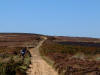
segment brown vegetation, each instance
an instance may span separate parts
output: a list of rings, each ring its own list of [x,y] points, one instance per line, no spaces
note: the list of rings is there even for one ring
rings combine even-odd
[[[100,55],[100,39],[92,38],[87,38],[81,37],[83,38],[78,37],[74,37],[56,36],[45,36],[48,37],[48,40],[44,42],[41,48],[40,53],[44,56],[45,56],[49,58],[55,62],[54,65],[55,69],[60,73],[58,74],[69,75],[100,75],[100,67],[97,66],[100,66],[99,53]],[[41,35],[34,34],[16,33],[17,34],[11,33],[4,33],[6,34],[1,33],[0,36],[0,74],[2,75],[6,75],[10,68],[11,69],[13,70],[9,72],[19,75],[25,72],[29,64],[30,60],[30,54],[26,55],[28,56],[28,58],[26,57],[25,61],[23,61],[22,60],[19,54],[20,54],[20,50],[24,47],[29,47],[27,48],[35,47],[41,39]],[[96,59],[95,55],[98,55],[98,60]],[[11,65],[12,61],[16,61],[13,64],[12,63]],[[24,65],[22,65],[23,63],[24,62]],[[6,70],[6,74],[5,72]],[[15,59],[17,60],[14,60]],[[26,61],[27,60],[29,61]]]
[[[18,46],[16,47],[23,47],[21,46],[25,47],[27,45],[32,45],[33,47],[33,44],[34,44],[39,41],[37,40],[40,40],[40,35],[32,34],[26,34],[24,33],[20,34],[22,33],[19,34],[15,33],[17,34],[12,33],[8,33],[10,34],[6,33],[4,34],[0,34],[0,46],[5,46],[14,47]],[[35,43],[33,43],[33,42],[34,42]]]
[[[20,34],[16,33],[18,34],[8,33],[10,34],[6,33],[4,34],[0,34],[0,75],[26,75],[26,71],[28,68],[31,61],[30,57],[31,58],[30,54],[28,50],[27,51],[25,55],[24,60],[20,53],[21,50],[25,47],[29,48],[34,47],[37,45],[40,40],[41,40],[40,35],[32,34],[26,34],[24,33]]]
[[[100,75],[100,60],[97,61],[96,58],[94,58],[92,57],[98,54],[100,54],[100,49],[99,45],[98,47],[95,45],[92,46],[90,45],[91,43],[85,43],[87,45],[75,44],[74,42],[74,46],[71,42],[71,44],[64,44],[58,43],[58,41],[55,42],[54,40],[52,41],[51,39],[55,39],[54,38],[50,38],[50,39],[51,40],[47,40],[42,46],[41,48],[43,48],[40,51],[41,54],[49,58],[55,62],[54,67],[55,65],[55,69],[59,72],[59,74],[63,75],[61,74],[66,75]],[[92,43],[93,44],[94,44],[96,43]]]

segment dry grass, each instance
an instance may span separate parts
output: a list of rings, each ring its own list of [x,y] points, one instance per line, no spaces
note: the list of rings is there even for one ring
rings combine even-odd
[[[59,74],[68,75],[72,74],[73,75],[84,75],[90,73],[94,75],[96,75],[97,72],[98,74],[99,75],[100,73],[100,62],[99,58],[98,57],[100,56],[95,56],[99,54],[100,54],[100,47],[92,46],[87,46],[77,45],[65,44],[67,45],[57,43],[57,42],[47,40],[42,46],[40,52],[43,56],[50,58],[50,60],[52,60],[56,63],[54,64],[56,69],[59,73]],[[97,57],[98,59],[96,59]]]

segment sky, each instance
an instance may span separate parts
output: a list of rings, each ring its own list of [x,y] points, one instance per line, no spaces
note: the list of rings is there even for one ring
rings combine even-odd
[[[10,32],[25,33],[33,33],[49,35],[64,36],[72,36],[89,37],[93,37],[100,38],[100,0],[0,0],[0,32],[7,32],[12,33]]]

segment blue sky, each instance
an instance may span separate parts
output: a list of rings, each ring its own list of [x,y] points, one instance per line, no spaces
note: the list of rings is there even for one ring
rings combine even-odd
[[[51,35],[60,35],[73,36],[90,37],[96,37],[100,38],[100,0],[0,0],[0,32],[20,32],[31,33],[35,33]]]

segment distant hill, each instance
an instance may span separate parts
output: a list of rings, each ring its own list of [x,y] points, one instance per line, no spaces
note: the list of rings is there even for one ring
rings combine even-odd
[[[34,41],[39,41],[37,40],[41,39],[41,36],[45,36],[46,37],[50,40],[58,42],[83,42],[96,43],[100,43],[100,39],[96,38],[81,37],[75,37],[61,36],[49,36],[37,34],[27,33],[0,33],[0,46],[15,46],[20,47],[21,46],[32,45],[33,47],[33,44],[37,43]]]
[[[85,37],[75,37],[63,36],[48,36],[48,38],[56,41],[64,41],[68,42],[66,41],[73,42],[89,42],[100,43],[100,39],[99,38],[95,38]]]
[[[14,46],[19,47],[28,45],[32,44],[30,45],[35,44],[35,41],[38,41],[40,39],[40,35],[36,34],[20,33],[0,33],[0,46]],[[34,40],[34,44],[33,42]]]

